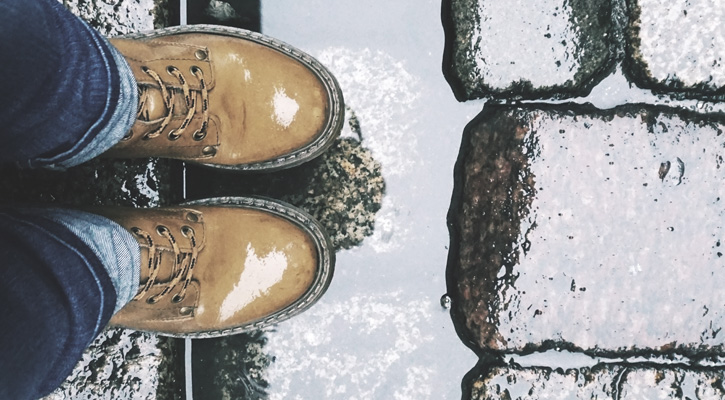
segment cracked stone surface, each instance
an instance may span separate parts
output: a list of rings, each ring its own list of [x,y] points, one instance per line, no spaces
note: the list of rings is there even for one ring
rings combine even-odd
[[[725,395],[722,370],[695,370],[664,366],[628,366],[612,365],[568,370],[541,368],[494,367],[484,374],[474,378],[470,384],[469,395],[464,397],[474,400],[532,400],[549,399],[554,400],[587,399],[672,399],[711,400],[722,399]]]
[[[666,108],[635,105],[601,111],[585,106],[567,104],[558,106],[532,105],[519,107],[487,106],[484,112],[467,127],[456,171],[456,186],[449,216],[452,238],[449,288],[459,332],[476,352],[526,352],[557,348],[606,356],[673,354],[697,357],[723,354],[724,303],[723,242],[725,238],[725,199],[723,158],[725,154],[725,127],[722,115],[703,115]]]
[[[639,86],[662,92],[678,93],[688,97],[710,97],[722,100],[725,95],[725,68],[723,68],[725,53],[725,9],[719,0],[693,0],[669,2],[664,3],[656,0],[626,0],[631,23],[627,32],[627,59],[625,63],[625,69],[632,80]]]
[[[614,34],[611,2],[584,0],[548,0],[542,1],[520,0],[503,2],[492,0],[443,0],[444,24],[446,28],[446,51],[444,57],[444,72],[459,101],[488,97],[523,98],[562,98],[586,95],[614,66]]]

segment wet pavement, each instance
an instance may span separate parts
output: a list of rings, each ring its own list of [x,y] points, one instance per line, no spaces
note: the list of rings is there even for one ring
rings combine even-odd
[[[93,344],[67,382],[51,398],[180,398],[184,394],[197,399],[242,398],[299,399],[324,398],[358,399],[677,398],[723,398],[722,305],[722,196],[723,117],[721,63],[723,54],[722,9],[715,0],[691,0],[666,12],[649,0],[600,2],[547,0],[532,7],[524,1],[506,3],[484,0],[406,1],[189,1],[189,22],[216,22],[256,29],[318,57],[340,81],[347,105],[344,133],[327,154],[305,165],[268,175],[238,175],[161,160],[98,160],[63,173],[3,169],[2,201],[71,204],[116,204],[144,207],[214,196],[261,195],[285,200],[312,213],[329,231],[338,254],[335,275],[326,295],[307,312],[265,331],[225,338],[191,341],[190,358],[183,362],[183,342],[122,330],[109,330]],[[160,0],[118,1],[61,1],[107,35],[173,24],[179,9]],[[450,207],[451,239],[445,222]],[[511,103],[521,99],[540,99],[535,102]],[[676,46],[679,37],[691,46]]]
[[[532,9],[506,8],[502,11],[488,1],[444,1],[444,14],[466,5],[479,15],[465,31],[473,35],[448,34],[446,60],[452,67],[446,75],[457,94],[462,90],[494,99],[466,128],[456,170],[455,189],[449,217],[452,244],[448,267],[452,314],[462,340],[482,358],[463,380],[464,399],[553,399],[626,398],[719,399],[723,397],[723,350],[720,288],[725,280],[722,245],[725,211],[722,204],[723,116],[719,64],[725,52],[721,5],[706,1],[689,1],[673,6],[647,1],[614,1],[596,11],[597,23],[584,23],[577,10],[587,3],[543,4]],[[586,96],[566,103],[572,78],[550,67],[550,42],[540,43],[553,30],[573,34],[560,44],[568,50],[563,58],[576,60],[599,46],[610,44],[612,71]],[[502,30],[516,32],[524,54],[542,62],[533,79],[524,74],[497,73],[498,87],[480,86],[506,46],[497,36],[479,33]],[[514,26],[503,26],[497,13],[485,9],[501,11]],[[539,102],[511,103],[516,98],[538,98]],[[570,72],[581,68],[580,64],[570,63]],[[609,18],[611,30],[601,33]],[[543,16],[529,20],[519,14]],[[556,16],[560,24],[549,23]]]
[[[696,358],[722,354],[722,293],[717,289],[722,286],[724,200],[721,183],[725,180],[723,162],[725,143],[723,117],[640,105],[625,106],[603,111],[575,104],[544,105],[529,104],[520,107],[490,106],[467,129],[457,175],[460,179],[452,210],[457,259],[455,263],[457,311],[465,322],[466,334],[480,348],[504,352],[530,352],[562,347],[596,356],[623,357],[632,355],[674,353]]]
[[[478,361],[457,337],[447,309],[441,307],[440,298],[446,291],[445,268],[449,242],[445,219],[453,184],[452,171],[464,126],[481,109],[482,103],[460,105],[453,97],[442,75],[440,66],[444,44],[439,2],[278,1],[261,3],[261,31],[305,50],[325,64],[339,80],[348,106],[347,121],[340,144],[329,157],[300,168],[311,171],[304,181],[309,193],[296,189],[298,171],[281,172],[269,178],[223,176],[199,178],[189,170],[189,193],[198,196],[224,192],[264,194],[294,202],[317,216],[340,245],[335,276],[325,296],[307,312],[255,337],[209,341],[193,342],[193,385],[195,398],[264,397],[275,399],[347,398],[369,399],[378,398],[422,399],[460,398],[462,376]],[[204,181],[197,190],[193,181]]]

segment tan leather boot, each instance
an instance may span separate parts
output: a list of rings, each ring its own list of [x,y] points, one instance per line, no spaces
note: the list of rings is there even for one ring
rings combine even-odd
[[[288,45],[261,34],[234,28],[205,25],[193,25],[168,28],[110,39],[111,43],[123,54],[130,65],[139,86],[139,106],[137,121],[128,135],[104,156],[117,158],[156,157],[180,159],[214,167],[239,170],[274,170],[294,166],[316,157],[329,147],[340,132],[344,117],[342,93],[334,77],[314,58]]]
[[[141,280],[138,295],[111,319],[110,325],[171,336],[199,338],[223,336],[258,329],[284,320],[305,310],[320,298],[330,283],[334,266],[334,253],[326,235],[319,225],[307,214],[283,203],[265,199],[236,197],[203,200],[176,207],[149,209],[117,208],[99,208],[92,211],[115,221],[132,232],[141,246]]]

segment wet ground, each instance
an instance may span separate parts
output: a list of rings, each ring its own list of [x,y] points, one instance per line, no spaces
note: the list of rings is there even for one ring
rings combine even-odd
[[[483,0],[451,0],[443,3],[449,23],[446,62],[452,65],[446,75],[460,99],[486,97],[494,99],[466,128],[458,161],[450,216],[452,244],[448,268],[453,315],[461,338],[482,360],[464,379],[464,399],[555,399],[624,398],[723,399],[722,285],[725,281],[722,246],[725,211],[722,204],[723,114],[720,62],[723,56],[722,5],[706,0],[671,5],[643,0],[597,2],[546,1],[534,7],[502,8],[499,2]],[[516,33],[516,51],[504,51],[500,32]],[[539,99],[515,104],[515,99]]]
[[[457,338],[447,309],[441,306],[440,297],[446,292],[445,269],[449,241],[445,218],[453,185],[452,170],[464,126],[481,109],[482,103],[459,105],[443,78],[440,66],[444,44],[439,1],[375,2],[266,1],[261,3],[260,30],[310,53],[330,68],[342,86],[348,108],[343,136],[327,155],[307,165],[266,176],[241,176],[200,169],[174,162],[141,160],[136,163],[102,161],[59,174],[6,171],[6,199],[21,201],[57,202],[76,205],[113,203],[144,207],[218,195],[260,194],[287,200],[308,210],[328,228],[338,251],[335,278],[323,299],[307,312],[268,331],[220,340],[194,341],[186,377],[176,367],[183,366],[183,343],[113,329],[98,340],[66,384],[52,398],[92,397],[100,393],[113,398],[149,398],[157,386],[156,398],[177,398],[187,386],[195,399],[268,397],[274,399],[345,398],[459,398],[461,378],[478,360]],[[159,18],[159,11],[138,12],[137,8],[154,9],[151,1],[123,1],[116,14],[106,2],[66,2],[69,7],[109,35],[148,27],[150,14]],[[254,12],[241,7],[232,12],[220,2],[210,2],[202,9],[231,25],[254,25]],[[101,182],[104,190],[88,190]]]
[[[194,397],[204,399],[226,394],[234,398],[243,394],[274,399],[355,398],[441,399],[461,397],[461,378],[478,360],[457,338],[448,311],[440,305],[440,297],[446,292],[445,267],[449,241],[444,219],[453,185],[452,170],[464,125],[481,109],[481,104],[458,104],[442,76],[440,64],[444,45],[439,2],[274,1],[261,3],[261,32],[291,43],[315,56],[333,72],[341,84],[348,109],[348,122],[339,146],[330,156],[303,168],[310,172],[284,171],[270,177],[241,178],[229,176],[200,179],[189,170],[189,190],[193,197],[224,192],[269,194],[305,206],[321,219],[340,246],[334,280],[324,298],[307,312],[267,332],[245,339],[193,342]],[[295,189],[301,180],[309,192]],[[194,180],[205,182],[203,187],[196,187]]]
[[[710,0],[701,0],[664,13],[651,1],[572,2],[548,0],[532,7],[526,2],[405,0],[401,1],[188,1],[188,23],[219,23],[259,30],[314,55],[334,73],[342,86],[347,106],[345,132],[328,154],[306,165],[269,175],[235,175],[162,160],[98,161],[62,173],[3,171],[3,200],[72,204],[119,204],[143,207],[221,195],[263,195],[288,201],[309,211],[329,230],[337,251],[337,268],[330,288],[320,302],[301,315],[265,331],[221,339],[182,342],[121,330],[109,330],[94,344],[67,383],[52,398],[96,397],[127,398],[194,398],[349,399],[560,398],[718,398],[723,394],[721,314],[722,259],[716,245],[722,234],[722,188],[722,103],[720,8]],[[107,35],[177,23],[179,8],[160,1],[130,0],[117,3],[67,0],[63,3]],[[456,236],[465,221],[478,223],[473,239]],[[466,164],[476,185],[462,185]],[[452,249],[445,216],[451,207]],[[540,99],[534,103],[506,105],[515,99]],[[472,214],[456,214],[459,204],[468,204]],[[680,38],[692,45],[665,48]],[[469,275],[454,269],[470,264]],[[469,260],[457,254],[467,245]],[[467,47],[453,50],[454,38]],[[587,266],[596,258],[605,268]],[[644,104],[603,111],[627,103]],[[459,160],[454,197],[454,165]],[[679,264],[667,263],[682,253]]]

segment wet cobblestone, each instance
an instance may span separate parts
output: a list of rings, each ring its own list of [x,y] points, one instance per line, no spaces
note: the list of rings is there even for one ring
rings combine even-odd
[[[665,366],[658,367],[642,365],[628,366],[615,365],[565,370],[560,369],[538,368],[493,367],[486,374],[474,378],[471,384],[470,400],[532,400],[549,399],[554,400],[583,399],[616,400],[633,399],[670,399],[713,400],[722,399],[725,395],[722,370],[696,370]]]
[[[566,98],[586,95],[604,76],[613,70],[616,52],[615,25],[612,16],[612,2],[581,0],[568,1],[556,0],[536,1],[519,0],[506,2],[483,0],[443,0],[443,8],[446,31],[446,52],[444,56],[444,72],[459,101],[488,97],[501,97],[509,99],[552,98]]]
[[[723,67],[725,54],[725,31],[722,27],[725,22],[725,10],[719,0],[695,0],[665,3],[654,0],[627,0],[630,22],[627,31],[627,59],[624,65],[631,78],[638,86],[651,89],[663,93],[670,93],[682,97],[725,100],[725,71]]]
[[[479,350],[522,352],[562,347],[597,355],[618,356],[645,353],[677,353],[690,356],[723,353],[721,330],[725,322],[721,307],[725,299],[718,288],[724,284],[722,243],[725,239],[725,199],[721,183],[725,180],[723,118],[645,106],[629,106],[607,111],[573,105],[532,107],[488,107],[480,119],[468,126],[458,167],[457,195],[451,213],[454,237],[458,239],[457,260],[450,267],[457,278],[453,299],[454,311],[465,320],[465,333]]]

